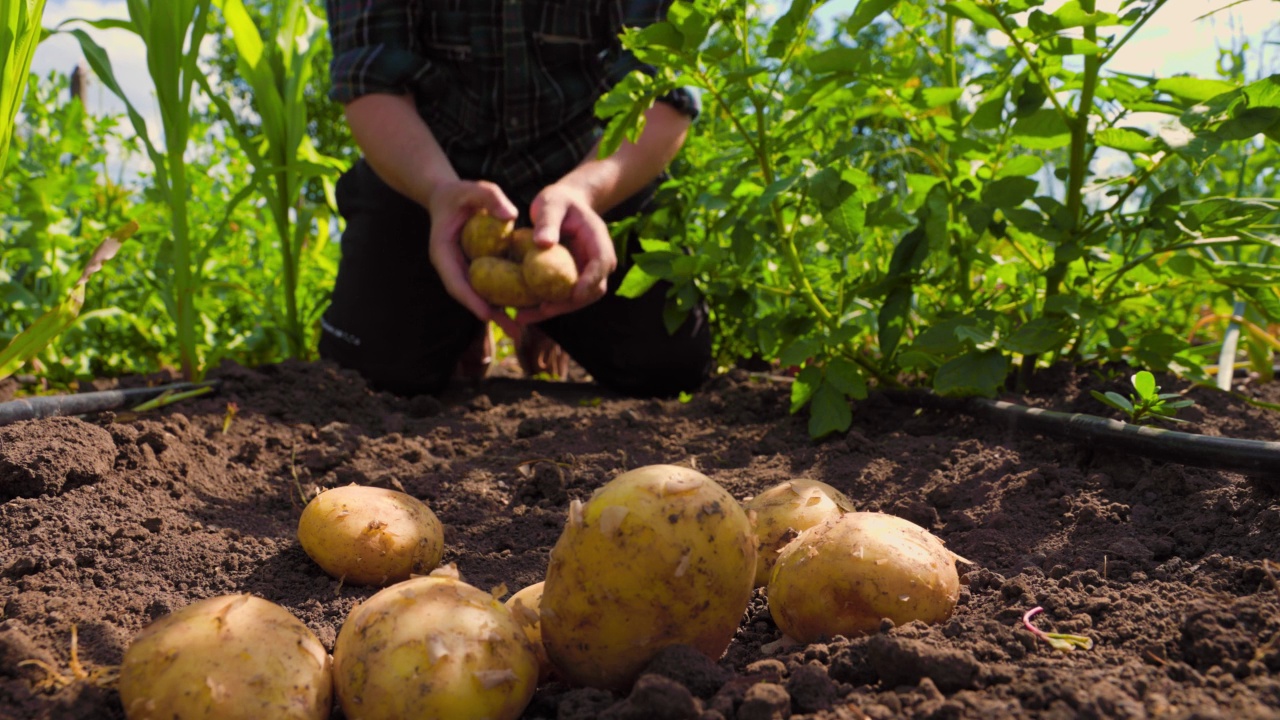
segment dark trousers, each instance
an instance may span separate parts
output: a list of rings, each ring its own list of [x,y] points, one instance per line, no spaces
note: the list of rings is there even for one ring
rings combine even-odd
[[[428,256],[430,220],[424,209],[388,187],[362,159],[341,177],[337,186],[338,206],[347,223],[341,241],[342,255],[330,305],[322,320],[321,356],[358,371],[377,389],[407,395],[439,392],[449,381],[460,356],[481,330],[481,322],[447,293]],[[623,394],[641,396],[668,396],[697,388],[711,370],[711,339],[705,306],[697,307],[674,335],[667,332],[662,318],[668,283],[660,282],[639,299],[620,298],[615,293],[628,267],[627,253],[619,258],[619,269],[609,278],[607,295],[588,307],[541,322],[538,326],[603,386]],[[604,218],[613,221],[644,210],[653,196],[651,188],[628,200]]]

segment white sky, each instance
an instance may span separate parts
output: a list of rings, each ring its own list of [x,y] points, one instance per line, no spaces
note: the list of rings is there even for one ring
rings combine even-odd
[[[1107,67],[1131,73],[1168,75],[1184,73],[1213,78],[1217,44],[1227,45],[1244,34],[1251,38],[1251,76],[1257,76],[1259,51],[1266,51],[1267,72],[1280,72],[1280,45],[1264,46],[1263,32],[1271,31],[1266,39],[1280,43],[1280,0],[1249,0],[1213,17],[1197,21],[1196,17],[1229,4],[1233,0],[1171,0]],[[119,30],[103,31],[81,25],[108,51],[117,77],[131,99],[154,126],[158,119],[141,42],[128,33]],[[43,25],[50,28],[69,18],[127,17],[126,0],[48,0]],[[32,68],[43,76],[53,68],[67,72],[82,59],[78,44],[70,35],[54,35],[38,46]],[[100,83],[94,83],[89,91],[89,109],[97,111],[119,112],[124,108]],[[818,14],[825,19],[846,15],[857,5],[857,0],[830,0]],[[1099,0],[1100,9],[1115,10],[1120,0]],[[1047,0],[1046,11],[1061,5],[1063,0]],[[779,6],[787,0],[773,0]]]

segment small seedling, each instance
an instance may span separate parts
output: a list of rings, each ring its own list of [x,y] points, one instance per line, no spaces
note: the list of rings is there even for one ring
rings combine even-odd
[[[1031,618],[1043,611],[1043,607],[1037,606],[1027,611],[1023,616],[1022,621],[1025,628],[1039,639],[1043,640],[1055,649],[1062,651],[1072,651],[1077,647],[1087,650],[1092,649],[1093,641],[1086,636],[1058,633],[1047,633],[1039,629],[1031,622]]]
[[[226,409],[222,424],[222,434],[226,434],[229,430],[231,425],[239,410],[237,402],[227,402]]]
[[[1174,422],[1187,422],[1174,416],[1177,410],[1194,405],[1194,401],[1186,399],[1175,393],[1160,393],[1160,387],[1156,385],[1154,376],[1149,371],[1139,371],[1130,378],[1136,393],[1127,398],[1113,391],[1102,392],[1090,391],[1094,398],[1103,403],[1126,414],[1130,423],[1139,424],[1153,419]]]

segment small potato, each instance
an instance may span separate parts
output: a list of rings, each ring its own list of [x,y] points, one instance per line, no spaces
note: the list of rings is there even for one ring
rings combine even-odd
[[[461,232],[461,245],[465,255],[472,260],[481,257],[502,256],[509,248],[509,236],[514,226],[514,221],[502,221],[492,216],[485,210],[479,210],[469,218]]]
[[[877,632],[884,617],[900,625],[916,620],[934,624],[950,617],[959,598],[959,578],[954,562],[960,558],[945,547],[941,540],[921,527],[902,518],[875,512],[851,512],[828,519],[804,531],[781,551],[767,587],[769,610],[778,627],[790,637],[806,644],[839,635],[851,637]]]
[[[329,489],[311,500],[301,514],[297,534],[303,549],[325,572],[350,584],[363,585],[382,585],[406,579],[412,574],[426,574],[439,565],[444,545],[442,524],[426,504],[408,494],[388,489],[354,485]]]
[[[551,554],[541,606],[541,630],[547,653],[559,675],[571,683],[625,692],[658,651],[671,644],[689,644],[711,659],[719,659],[737,630],[751,595],[756,559],[756,541],[745,512],[727,491],[705,475],[684,467],[653,465],[623,473],[597,490],[587,503],[572,502],[566,525]]]
[[[800,479],[773,486],[743,504],[753,522],[759,541],[759,551],[755,580],[756,588],[767,585],[772,569],[781,550],[802,531],[826,519],[854,510],[854,504],[842,493],[826,483],[809,479]]]
[[[508,598],[505,604],[524,630],[538,658],[540,670],[539,683],[550,679],[553,669],[542,641],[540,617],[540,606],[545,582],[539,582],[522,589]]]
[[[508,257],[517,262],[522,261],[526,254],[536,247],[533,238],[533,229],[525,227],[513,230],[510,237]]]
[[[480,296],[493,305],[501,307],[530,307],[538,305],[539,301],[526,284],[520,265],[504,258],[492,257],[480,257],[471,262],[469,272],[470,282]]]
[[[520,716],[535,692],[539,670],[538,659],[523,629],[509,610],[492,595],[451,577],[416,577],[381,590],[351,611],[338,634],[333,651],[333,676],[338,699],[346,717],[355,720],[396,720],[404,718],[427,718],[511,720]]]
[[[536,297],[545,302],[564,302],[570,299],[574,286],[578,280],[578,273],[575,261],[569,250],[562,245],[556,244],[544,249],[532,248],[524,255],[521,265],[525,282]]]
[[[120,670],[118,687],[127,720],[261,720],[265,718],[284,720],[325,720],[330,717],[333,694],[330,656],[309,627],[283,607],[262,598],[241,594],[209,598],[192,603],[154,621],[135,636],[126,650]]]

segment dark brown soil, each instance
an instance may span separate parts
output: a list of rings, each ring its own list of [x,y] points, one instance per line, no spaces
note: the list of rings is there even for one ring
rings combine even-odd
[[[253,592],[296,613],[330,649],[348,610],[375,590],[341,585],[308,560],[293,535],[304,498],[319,489],[354,482],[401,489],[427,501],[446,526],[447,557],[473,585],[518,588],[540,580],[569,505],[624,470],[652,463],[692,464],[742,499],[785,479],[807,477],[834,484],[864,509],[894,513],[930,528],[975,566],[966,570],[960,605],[952,620],[937,626],[885,626],[878,635],[781,649],[763,595],[757,593],[727,654],[714,663],[677,646],[661,654],[627,697],[551,683],[541,688],[524,717],[581,720],[592,718],[1234,718],[1280,718],[1280,571],[1274,564],[1280,532],[1280,484],[1275,477],[1190,468],[1011,431],[988,422],[877,396],[858,405],[852,430],[820,444],[808,440],[804,418],[789,416],[787,385],[731,373],[685,402],[615,398],[588,384],[493,379],[480,387],[456,385],[442,398],[403,399],[370,392],[358,378],[323,363],[248,369],[228,365],[213,374],[224,382],[220,392],[141,417],[54,418],[0,428],[0,718],[123,718],[123,710],[103,671],[118,663],[131,637],[150,621],[197,599],[231,592]],[[1185,412],[1195,432],[1270,439],[1280,436],[1279,416],[1216,392],[1194,390],[1198,406]],[[1024,401],[1064,410],[1100,412],[1087,388],[1120,389],[1125,377],[1066,369],[1042,374]],[[1039,604],[1041,628],[1092,636],[1094,649],[1057,652],[1020,627],[1022,613]],[[92,677],[55,690],[34,658],[70,676],[71,628],[78,627],[79,659]],[[1275,402],[1280,388],[1245,385],[1246,392]],[[224,433],[228,403],[239,407]]]

